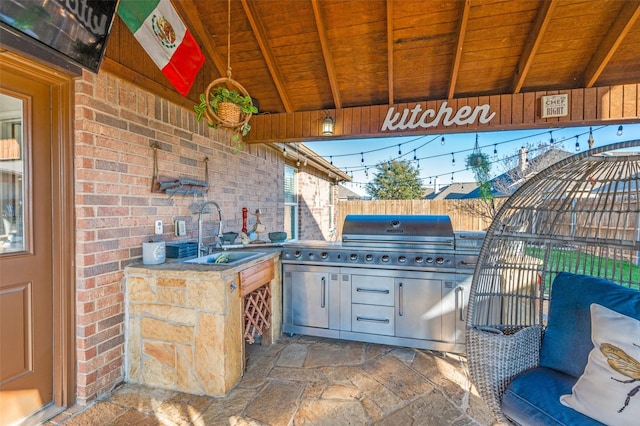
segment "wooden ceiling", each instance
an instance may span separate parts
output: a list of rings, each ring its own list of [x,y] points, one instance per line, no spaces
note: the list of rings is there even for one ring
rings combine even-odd
[[[257,0],[230,0],[230,61],[233,79],[241,83],[258,102],[261,112],[274,114],[438,100],[639,83],[640,73],[640,0]],[[171,0],[200,45],[207,59],[188,97],[193,103],[211,80],[227,75],[228,54],[228,0]],[[109,44],[108,57],[148,78],[166,86],[163,76],[154,71],[140,70],[140,53],[131,42],[124,43],[126,28],[117,19]]]
[[[615,0],[517,0],[231,0],[231,65],[233,78],[241,83],[259,102],[261,111],[272,113],[306,111],[486,95],[635,83],[640,81],[640,2]],[[175,1],[219,76],[225,76],[227,67],[228,0]]]

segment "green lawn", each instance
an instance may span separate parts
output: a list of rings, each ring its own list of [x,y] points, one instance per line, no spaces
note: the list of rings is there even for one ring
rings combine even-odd
[[[580,252],[580,258],[579,265],[576,267],[578,251],[567,249],[553,249],[551,254],[550,265],[567,265],[567,268],[550,268],[553,269],[565,269],[577,273],[590,274],[592,270],[600,270],[605,269],[611,272],[615,267],[616,275],[626,281],[630,276],[631,288],[640,289],[640,265],[635,265],[628,261],[614,261],[611,259],[593,255],[586,255]],[[545,248],[527,247],[525,250],[526,254],[537,258],[544,259],[545,252]]]

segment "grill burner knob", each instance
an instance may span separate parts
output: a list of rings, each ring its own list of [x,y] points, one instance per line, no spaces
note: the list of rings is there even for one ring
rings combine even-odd
[[[440,265],[442,265],[444,262],[444,258],[440,257],[436,258],[436,263]]]
[[[354,253],[352,253],[349,258],[350,260],[355,262],[356,260],[357,262],[358,256],[358,255]]]
[[[398,261],[401,263],[406,263],[406,256],[402,255],[403,256],[399,256]]]
[[[427,257],[426,262],[429,263],[433,263],[434,261],[433,257]]]
[[[372,262],[373,260],[373,256],[372,254],[368,254],[365,256],[365,260],[368,262]]]
[[[415,262],[418,264],[420,264],[424,263],[424,258],[421,256],[419,256],[415,258]]]
[[[390,259],[389,255],[384,255],[381,257],[381,261],[384,263],[388,263]]]
[[[323,259],[327,259],[328,257],[328,252],[322,252],[321,254],[321,258]]]
[[[302,252],[300,251],[295,251],[294,256],[296,258],[300,258],[302,254]]]

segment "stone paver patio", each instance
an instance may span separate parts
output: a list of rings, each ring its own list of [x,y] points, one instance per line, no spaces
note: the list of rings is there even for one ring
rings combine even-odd
[[[65,426],[108,425],[336,425],[386,425],[395,426],[418,425],[491,425],[494,419],[470,384],[464,357],[438,352],[304,336],[284,337],[272,346],[247,345],[247,369],[242,379],[227,396],[222,398],[193,395],[132,384],[121,386],[109,396],[86,407],[75,407],[51,420],[48,424],[61,424]]]

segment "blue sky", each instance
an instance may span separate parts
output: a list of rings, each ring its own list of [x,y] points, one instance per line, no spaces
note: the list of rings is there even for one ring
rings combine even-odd
[[[465,159],[473,150],[476,139],[476,133],[462,133],[460,134],[435,134],[419,136],[312,142],[305,142],[305,145],[353,177],[353,182],[345,186],[362,195],[366,195],[364,185],[375,176],[375,166],[379,163],[397,159],[408,160],[419,166],[420,175],[426,187],[437,177],[442,185],[453,182],[474,182],[473,173],[465,169]],[[568,127],[517,131],[477,132],[479,146],[482,152],[489,154],[494,161],[491,171],[493,176],[504,173],[505,157],[515,155],[521,146],[536,146],[549,143],[552,136],[556,146],[570,152],[575,152],[576,136],[582,151],[588,148],[589,127]],[[640,139],[640,123],[623,125],[623,135],[617,136],[618,125],[591,126],[596,147],[625,140]],[[442,135],[446,141],[441,143]]]

